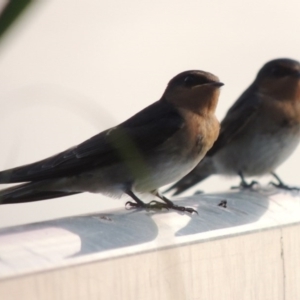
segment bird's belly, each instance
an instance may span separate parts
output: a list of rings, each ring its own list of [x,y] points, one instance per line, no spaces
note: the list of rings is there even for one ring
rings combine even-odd
[[[64,190],[73,191],[86,191],[94,193],[101,193],[116,198],[120,198],[126,189],[130,188],[135,192],[146,193],[154,190],[160,187],[180,179],[195,167],[198,162],[191,154],[186,156],[176,151],[168,155],[158,156],[156,155],[146,161],[139,160],[121,164],[117,164],[104,168],[83,173],[78,176],[63,179],[58,185],[65,187]]]
[[[195,160],[187,157],[183,157],[177,156],[179,157],[173,157],[173,159],[168,158],[161,160],[158,164],[156,161],[155,166],[150,164],[148,170],[148,175],[139,177],[135,180],[133,187],[135,191],[140,192],[146,192],[151,191],[180,179],[192,170],[196,165]]]
[[[233,142],[215,155],[214,160],[215,166],[218,173],[228,175],[235,175],[239,172],[243,172],[244,176],[259,176],[273,171],[289,157],[296,148],[299,142],[299,135],[295,135],[295,133],[283,132],[281,134],[269,135],[267,134],[255,135],[251,138],[246,136],[237,142]]]

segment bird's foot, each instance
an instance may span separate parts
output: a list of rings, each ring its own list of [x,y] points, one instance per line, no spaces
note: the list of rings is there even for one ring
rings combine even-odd
[[[227,208],[227,200],[221,200],[219,204],[217,205],[224,208]]]
[[[272,181],[268,184],[272,185],[277,188],[291,191],[300,191],[300,188],[295,187],[291,187],[281,182],[280,183],[276,183]]]
[[[149,203],[144,203],[128,201],[126,202],[125,207],[134,208],[148,209],[161,210],[165,208],[168,210],[169,210],[169,208],[167,204],[158,201],[154,201],[154,200]]]
[[[125,208],[129,208],[127,209],[134,208],[146,208],[146,204],[144,203],[137,202],[127,201],[125,205]]]
[[[150,208],[161,209],[165,208],[168,209],[168,210],[171,209],[177,210],[183,212],[194,213],[198,214],[198,213],[195,209],[187,207],[176,205],[173,202],[169,201],[166,203],[159,202],[155,200],[154,200],[149,203],[149,205],[152,207]]]
[[[242,181],[239,186],[232,186],[231,189],[251,189],[254,187],[252,186],[259,185],[259,182],[255,181],[251,181],[250,183],[245,182],[247,181]]]
[[[132,208],[134,208],[139,209],[137,208],[146,209],[157,210],[168,209],[166,210],[172,209],[177,210],[183,212],[194,213],[198,214],[198,213],[195,209],[187,207],[177,205],[173,204],[173,202],[164,203],[154,200],[149,203],[144,203],[128,201],[126,202],[125,207],[129,209]]]

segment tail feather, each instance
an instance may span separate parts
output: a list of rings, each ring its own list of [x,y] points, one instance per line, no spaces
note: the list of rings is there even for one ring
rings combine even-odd
[[[54,191],[56,190],[49,191],[45,190],[41,190],[40,187],[43,182],[31,182],[11,187],[6,189],[0,190],[0,205],[6,204],[23,203],[37,201],[44,200],[72,195],[80,193],[81,192],[76,192]]]
[[[165,192],[173,191],[173,196],[178,195],[182,193],[196,184],[202,181],[211,175],[215,173],[215,170],[212,159],[209,157],[207,157],[202,161],[189,173],[173,185],[171,187],[164,191]]]

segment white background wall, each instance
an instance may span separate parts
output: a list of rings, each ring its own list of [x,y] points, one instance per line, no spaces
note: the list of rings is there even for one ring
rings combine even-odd
[[[97,133],[124,120],[146,106],[159,99],[168,81],[179,72],[190,69],[201,69],[218,75],[225,85],[222,89],[217,115],[221,119],[229,107],[254,78],[259,68],[268,60],[280,57],[288,57],[300,60],[300,2],[296,0],[255,0],[249,1],[227,0],[197,1],[159,0],[147,1],[129,0],[125,1],[73,0],[38,0],[12,29],[0,45],[0,169],[5,169],[41,159],[79,143]],[[0,227],[96,211],[114,207],[124,207],[124,200],[112,200],[101,195],[84,194],[43,202],[0,207]],[[278,171],[284,181],[300,185],[299,174],[300,148]],[[223,190],[239,182],[238,178],[231,180],[215,177],[206,181],[200,188],[209,191]]]

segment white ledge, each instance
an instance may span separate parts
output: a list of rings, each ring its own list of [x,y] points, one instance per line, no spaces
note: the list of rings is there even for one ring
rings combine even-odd
[[[151,211],[121,210],[93,215],[79,216],[15,227],[0,230],[0,293],[2,300],[21,299],[23,294],[30,300],[51,299],[176,299],[253,299],[257,300],[300,299],[300,206],[300,197],[298,193],[284,192],[271,188],[254,191],[238,191],[215,194],[203,194],[179,200],[178,203],[196,208],[199,215],[182,214],[175,211],[167,211],[155,212]],[[218,202],[227,199],[227,208],[219,207]]]

